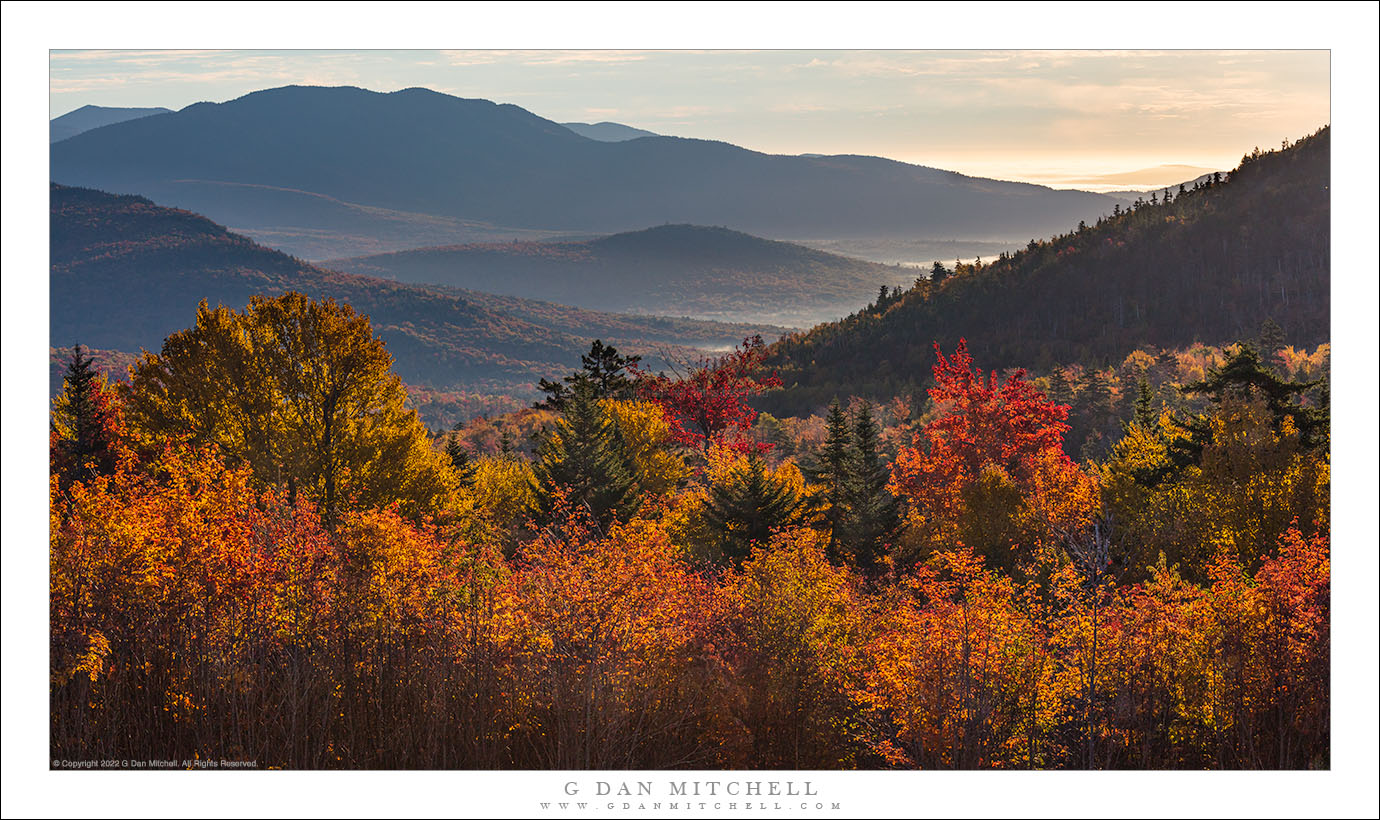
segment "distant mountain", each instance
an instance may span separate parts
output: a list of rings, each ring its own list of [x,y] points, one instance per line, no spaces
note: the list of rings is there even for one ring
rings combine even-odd
[[[844,315],[877,295],[880,286],[910,285],[915,276],[915,269],[881,265],[722,228],[685,225],[667,225],[585,241],[496,243],[429,248],[350,259],[331,260],[323,264],[347,272],[416,283],[440,284],[518,296],[535,297],[583,307],[742,321],[747,317],[779,324],[805,326]]]
[[[50,191],[51,261],[50,346],[63,349],[79,343],[111,353],[159,349],[165,336],[192,324],[199,299],[242,309],[253,295],[297,290],[316,298],[336,298],[369,315],[377,333],[386,341],[400,376],[409,383],[440,388],[482,386],[497,391],[531,392],[537,378],[570,372],[596,336],[629,352],[652,356],[665,349],[688,354],[687,348],[721,349],[757,331],[773,337],[780,329],[654,317],[622,316],[543,303],[402,284],[327,270],[258,245],[194,213],[160,207],[145,199],[53,184]]]
[[[1110,211],[1117,200],[1096,194],[984,179],[875,157],[768,155],[721,142],[658,136],[615,142],[594,141],[515,106],[458,98],[419,88],[384,94],[357,88],[290,87],[256,92],[226,103],[197,103],[172,114],[133,120],[77,135],[53,146],[51,169],[55,182],[142,194],[166,205],[188,208],[255,236],[271,232],[278,247],[302,253],[293,237],[307,237],[316,249],[332,241],[354,248],[361,238],[378,242],[401,214],[411,221],[439,220],[434,233],[445,233],[456,222],[477,226],[491,237],[509,231],[612,233],[661,223],[723,225],[768,237],[871,237],[1028,239],[1062,230]],[[334,206],[299,214],[293,205],[318,197]],[[451,235],[431,244],[475,241],[473,237]]]
[[[837,395],[863,394],[883,398],[914,391],[928,380],[936,342],[948,353],[965,337],[975,361],[986,370],[1020,366],[1044,371],[1055,363],[1106,366],[1142,346],[1165,349],[1257,339],[1267,318],[1281,326],[1288,344],[1311,347],[1329,340],[1330,328],[1330,130],[1326,128],[1286,149],[1250,156],[1220,183],[1172,191],[1170,201],[1143,205],[1000,258],[980,268],[970,265],[936,285],[925,280],[895,300],[779,341],[772,350],[773,361],[789,388],[763,401],[775,413],[816,409]]]
[[[125,121],[161,114],[172,113],[170,109],[158,107],[152,108],[128,108],[87,105],[50,120],[50,143],[54,143],[93,129]]]
[[[1131,190],[1107,191],[1105,195],[1128,201],[1133,201],[1138,198],[1147,198],[1152,194],[1160,194],[1165,190],[1169,190],[1171,194],[1176,193],[1181,186],[1187,189],[1203,184],[1210,180],[1215,172],[1207,172],[1187,181],[1164,186]]]
[[[661,136],[653,132],[617,123],[606,121],[594,124],[584,123],[561,123],[566,127],[576,133],[591,139],[607,142],[618,142],[645,137]]]
[[[1157,190],[1171,183],[1177,185],[1180,180],[1211,174],[1214,169],[1204,167],[1180,164],[1161,164],[1161,165],[1129,171],[1097,174],[1079,178],[1064,178],[1065,184],[1093,187],[1099,189],[1111,186],[1123,186],[1129,190],[1142,191]]]

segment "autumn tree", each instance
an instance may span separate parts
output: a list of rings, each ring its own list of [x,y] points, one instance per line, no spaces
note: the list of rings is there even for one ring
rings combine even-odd
[[[785,530],[754,548],[737,571],[726,578],[727,598],[734,605],[732,637],[738,660],[739,695],[734,704],[735,717],[750,731],[751,745],[744,759],[732,763],[779,768],[837,768],[867,766],[874,762],[857,738],[864,730],[860,706],[852,695],[853,681],[859,670],[855,652],[868,625],[848,568],[833,566],[826,555],[824,535],[804,527]]]
[[[1116,519],[1130,551],[1131,568],[1137,576],[1162,553],[1193,581],[1204,581],[1217,549],[1228,545],[1245,567],[1253,569],[1292,525],[1309,532],[1326,531],[1330,512],[1330,464],[1327,452],[1309,446],[1289,415],[1277,418],[1263,395],[1225,395],[1187,424],[1166,413],[1149,429],[1134,424],[1100,467],[1103,504]]]
[[[716,359],[703,359],[677,378],[643,373],[638,383],[641,395],[661,406],[673,430],[673,437],[682,446],[704,452],[714,445],[724,445],[744,452],[765,449],[753,442],[748,433],[758,413],[747,404],[748,398],[781,385],[780,379],[773,375],[762,375],[766,352],[765,342],[760,335],[747,339],[735,350]]]
[[[1231,401],[1249,401],[1256,399],[1263,401],[1272,418],[1272,425],[1277,432],[1289,427],[1297,432],[1300,443],[1308,449],[1325,448],[1329,438],[1329,419],[1323,408],[1306,403],[1303,399],[1308,391],[1318,386],[1320,382],[1294,382],[1281,379],[1262,362],[1256,350],[1248,344],[1238,344],[1237,348],[1220,367],[1213,368],[1205,379],[1184,385],[1181,389],[1186,395],[1207,395],[1216,407]],[[1199,415],[1187,423],[1188,436],[1177,441],[1171,449],[1171,457],[1177,465],[1184,466],[1198,461],[1211,436],[1210,422],[1207,415]]]
[[[600,401],[600,407],[615,422],[640,492],[649,497],[667,496],[673,493],[690,472],[683,454],[675,443],[671,427],[660,407],[644,400],[608,398]]]
[[[413,411],[405,410],[406,395],[382,341],[375,337],[367,318],[332,300],[317,303],[297,292],[275,298],[255,297],[243,313],[200,303],[194,327],[168,336],[160,354],[146,353],[134,368],[127,394],[132,425],[146,438],[185,436],[194,444],[215,444],[231,462],[249,464],[259,482],[283,486],[290,494],[303,493],[317,503],[328,521],[348,507],[379,507],[398,501],[407,513],[418,514],[441,509],[456,480],[444,454],[432,449],[428,433]]]
[[[125,447],[122,441],[123,423],[113,390],[107,385],[105,376],[95,370],[93,357],[83,354],[82,347],[78,345],[73,348],[64,379],[63,390],[54,400],[50,433],[50,454],[53,472],[58,476],[63,487],[95,476],[113,473]]]
[[[947,358],[936,345],[935,386],[928,392],[941,414],[916,436],[912,446],[901,448],[892,469],[891,491],[911,501],[911,526],[920,539],[922,551],[965,544],[1001,565],[1011,567],[1016,549],[1038,547],[1057,529],[1073,530],[1090,512],[1096,501],[1093,483],[1065,454],[1062,447],[1068,408],[1051,402],[1018,371],[1003,381],[995,374],[975,370],[965,342],[961,341],[953,355]]]

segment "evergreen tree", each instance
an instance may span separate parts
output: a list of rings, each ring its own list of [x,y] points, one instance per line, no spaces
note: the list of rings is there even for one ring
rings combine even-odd
[[[641,361],[641,356],[622,356],[614,347],[596,339],[592,344],[589,354],[581,354],[581,369],[559,382],[554,382],[543,378],[539,380],[538,387],[547,397],[536,403],[535,407],[562,411],[578,386],[587,385],[592,389],[596,399],[615,398],[627,398],[632,395],[634,379],[627,374]]]
[[[1274,427],[1278,432],[1286,417],[1290,420],[1304,448],[1318,449],[1328,446],[1330,439],[1330,421],[1327,406],[1320,402],[1318,406],[1306,406],[1300,401],[1308,391],[1320,385],[1322,380],[1307,382],[1292,382],[1281,379],[1262,362],[1255,348],[1242,342],[1220,367],[1212,369],[1204,380],[1184,385],[1179,389],[1187,395],[1208,395],[1215,406],[1230,398],[1247,399],[1258,397],[1264,400],[1273,418]],[[1171,445],[1170,456],[1176,466],[1183,467],[1196,463],[1212,435],[1207,415],[1199,415],[1187,423],[1188,439],[1178,439]]]
[[[605,526],[616,519],[625,520],[635,513],[641,502],[633,467],[617,424],[600,408],[593,384],[576,383],[554,430],[544,436],[538,448],[537,462],[534,466],[539,512],[543,519],[550,520],[556,511],[561,494],[572,508],[585,508],[600,525]]]
[[[1092,460],[1103,456],[1111,438],[1116,437],[1118,425],[1112,403],[1111,387],[1106,375],[1096,368],[1088,368],[1085,372],[1079,389],[1077,420],[1071,438],[1075,440],[1081,438],[1080,457],[1084,460]]]
[[[1067,372],[1062,365],[1055,365],[1051,372],[1049,379],[1049,398],[1053,403],[1063,405],[1072,405],[1074,398],[1072,387],[1067,376]]]
[[[890,288],[884,284],[880,286],[879,294],[875,306],[878,313],[884,312],[891,302],[891,293]]]
[[[937,285],[941,283],[950,276],[949,270],[945,268],[941,262],[935,261],[932,266],[929,279],[932,284]]]
[[[1284,330],[1271,318],[1267,318],[1261,325],[1259,341],[1259,349],[1266,362],[1273,362],[1276,356],[1285,346]]]
[[[849,513],[849,487],[851,462],[852,440],[847,417],[837,400],[831,403],[826,419],[826,438],[808,474],[811,480],[825,486],[823,515],[830,532],[828,550],[832,560],[841,562],[843,557],[841,546],[848,525]]]
[[[856,411],[853,430],[853,444],[846,496],[850,513],[846,532],[846,550],[857,567],[865,571],[874,571],[901,526],[900,501],[887,489],[891,471],[882,459],[880,449],[880,429],[873,416],[870,403],[864,401]]]
[[[1137,395],[1135,401],[1132,423],[1138,425],[1144,429],[1149,430],[1156,428],[1156,418],[1154,410],[1154,394],[1147,379],[1143,377],[1138,380]]]
[[[475,467],[468,452],[461,444],[457,436],[453,435],[446,442],[446,452],[456,473],[464,484],[470,484],[473,478]]]
[[[705,514],[706,522],[719,533],[723,558],[736,564],[748,556],[753,545],[767,543],[774,531],[800,521],[806,511],[804,499],[782,480],[767,472],[766,463],[754,452],[733,472],[728,481],[712,486]]]
[[[109,475],[115,471],[121,448],[119,440],[121,425],[103,374],[96,370],[93,357],[83,355],[82,345],[75,345],[66,370],[63,390],[54,401],[50,435],[52,467],[64,489],[72,483],[86,481],[97,475]]]

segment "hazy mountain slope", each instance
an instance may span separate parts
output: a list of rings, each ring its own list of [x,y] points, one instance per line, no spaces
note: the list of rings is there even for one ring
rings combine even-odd
[[[608,142],[618,142],[650,136],[661,136],[653,132],[629,126],[623,124],[606,121],[592,124],[575,122],[561,123],[567,128],[582,136],[596,140]]]
[[[433,283],[543,299],[590,308],[763,321],[805,326],[846,314],[877,295],[879,286],[909,285],[915,277],[915,269],[876,264],[725,229],[686,225],[670,225],[583,241],[482,244],[422,249],[352,259],[332,260],[324,263],[339,270],[412,282]]]
[[[55,185],[51,189],[51,346],[66,347],[76,343],[119,352],[159,348],[165,335],[192,324],[200,298],[241,309],[253,295],[298,290],[316,298],[336,298],[367,314],[396,359],[396,369],[407,382],[430,386],[485,385],[529,388],[538,377],[559,374],[575,366],[595,335],[636,352],[656,353],[656,347],[693,345],[715,348],[738,341],[759,328],[566,311],[554,304],[525,307],[529,315],[545,317],[541,324],[501,309],[501,300],[470,298],[440,290],[357,276],[319,268],[251,242],[194,213],[158,207],[144,198]]]
[[[790,389],[766,401],[783,413],[812,407],[837,394],[893,395],[915,389],[928,379],[936,341],[948,352],[965,336],[975,359],[984,369],[1020,366],[1043,369],[1054,363],[1108,364],[1142,345],[1172,348],[1199,342],[1216,344],[1256,338],[1266,318],[1278,322],[1290,344],[1312,346],[1328,340],[1330,299],[1330,132],[1325,128],[1288,149],[1249,157],[1225,182],[1190,191],[1166,204],[1146,205],[1082,230],[1037,243],[976,270],[966,270],[935,287],[923,282],[880,311],[874,308],[780,341],[773,350],[774,359]]]
[[[1212,178],[1214,172],[1209,172],[1181,183],[1157,188],[1148,188],[1128,190],[1107,191],[1103,194],[1120,199],[1126,202],[1132,202],[1139,197],[1147,199],[1152,195],[1161,195],[1166,188],[1173,194],[1177,193],[1178,188],[1182,186],[1186,189],[1191,188],[1195,185],[1204,184]]]
[[[498,227],[601,233],[631,230],[658,223],[724,225],[766,236],[905,236],[1021,239],[1053,233],[1110,210],[1115,200],[1095,194],[983,179],[872,157],[767,155],[719,142],[659,136],[609,143],[588,139],[520,108],[415,89],[383,94],[352,88],[288,87],[257,92],[225,103],[199,103],[171,115],[135,120],[80,135],[53,146],[52,173],[54,181],[142,194],[163,203],[192,209],[243,230],[281,230],[285,216],[271,204],[283,195],[275,189],[321,195],[350,204],[471,221]],[[257,186],[227,200],[212,182]]]
[[[50,120],[50,143],[54,143],[93,129],[125,121],[161,114],[172,113],[170,109],[160,107],[142,108],[106,107],[87,105]]]

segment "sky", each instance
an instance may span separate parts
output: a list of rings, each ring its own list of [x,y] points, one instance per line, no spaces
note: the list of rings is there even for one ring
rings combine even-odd
[[[1247,152],[1304,136],[1330,121],[1330,56],[1327,50],[1212,51],[974,50],[487,50],[85,50],[63,50],[50,53],[50,117],[87,105],[180,108],[197,101],[227,101],[252,91],[289,84],[352,85],[382,92],[418,86],[456,95],[512,103],[555,121],[614,121],[668,135],[722,140],[767,153],[871,154],[974,175],[1101,191],[1174,184],[1209,170],[1229,170]]]

